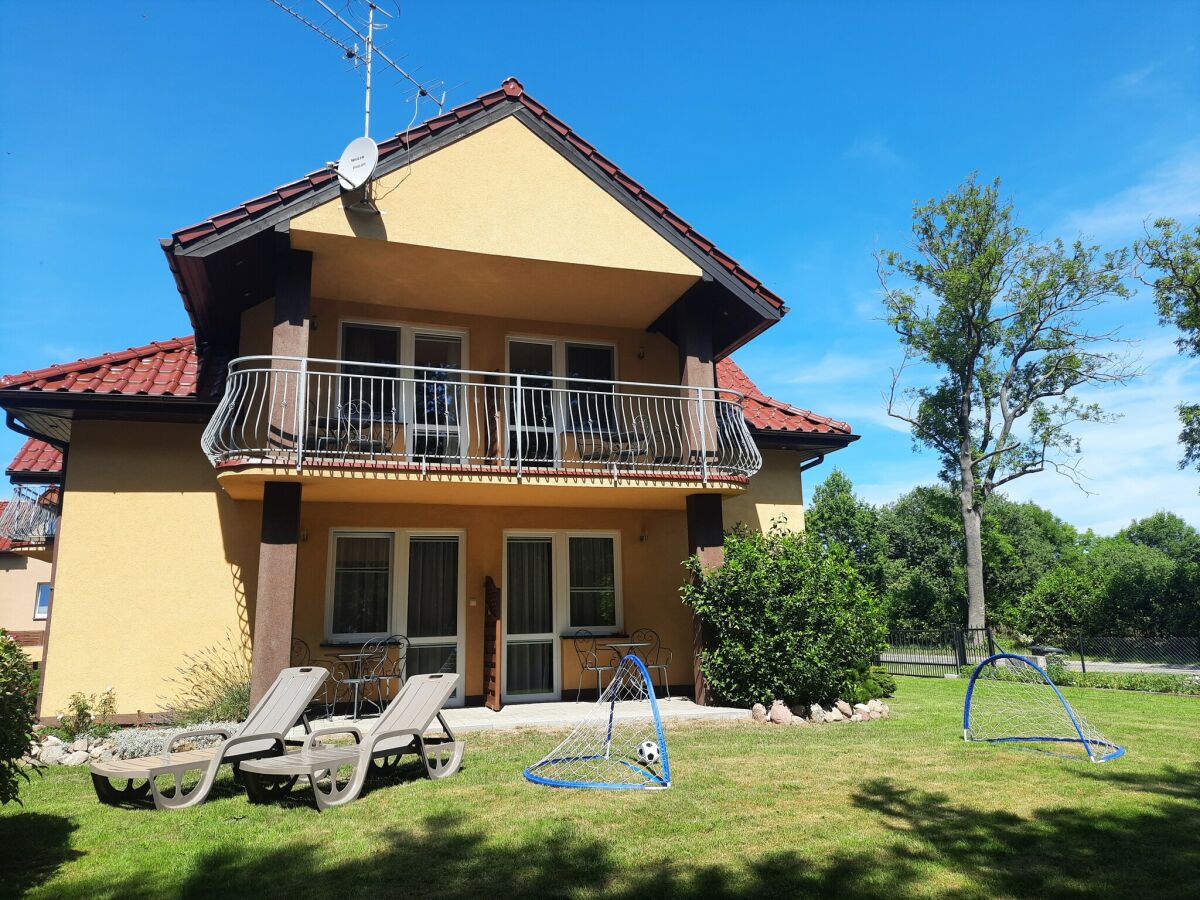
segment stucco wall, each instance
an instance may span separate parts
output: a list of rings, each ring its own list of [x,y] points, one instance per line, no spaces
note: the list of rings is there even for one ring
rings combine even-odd
[[[0,626],[11,632],[44,632],[46,621],[34,619],[37,584],[51,581],[51,564],[44,560],[30,557],[20,553],[2,552],[0,556]],[[40,662],[43,650],[41,643],[22,647],[34,662]]]
[[[765,531],[777,520],[782,518],[790,530],[799,531],[804,529],[803,485],[800,471],[801,457],[795,452],[783,450],[767,450],[762,452],[764,466],[750,481],[749,487],[743,494],[725,498],[723,502],[723,521],[727,529],[740,522],[752,528]]]
[[[199,450],[200,426],[176,424],[142,424],[78,421],[74,425],[60,530],[52,629],[45,677],[42,716],[54,716],[74,691],[94,693],[113,686],[121,713],[158,710],[170,691],[167,680],[188,653],[219,644],[229,637],[247,646],[252,611],[246,599],[254,596],[261,504],[233,502],[218,491],[212,467]]]

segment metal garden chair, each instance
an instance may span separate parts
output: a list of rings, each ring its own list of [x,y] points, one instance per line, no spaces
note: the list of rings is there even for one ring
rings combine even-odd
[[[618,661],[616,652],[607,651],[610,655],[606,661],[601,659],[596,637],[590,631],[582,630],[576,633],[572,642],[580,664],[580,674],[577,686],[577,692],[576,703],[581,697],[582,681],[587,673],[595,671],[597,680],[597,692],[599,696],[603,689],[602,680],[603,672],[614,672]]]
[[[632,633],[630,642],[643,642],[649,645],[637,651],[653,680],[654,672],[658,670],[661,683],[666,699],[670,699],[668,669],[673,659],[673,652],[669,649],[662,647],[660,636],[651,628],[639,628]]]

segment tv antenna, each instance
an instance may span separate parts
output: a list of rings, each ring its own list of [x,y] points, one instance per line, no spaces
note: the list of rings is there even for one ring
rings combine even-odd
[[[442,81],[420,81],[376,46],[376,32],[388,28],[388,22],[376,22],[376,13],[390,20],[394,16],[373,0],[356,0],[366,6],[365,27],[362,14],[351,10],[351,0],[339,12],[323,0],[314,0],[331,18],[320,24],[281,0],[270,0],[273,4],[341,50],[344,59],[352,60],[355,68],[363,64],[365,73],[364,123],[363,135],[351,141],[336,164],[331,162],[330,167],[336,167],[341,188],[345,191],[353,191],[365,186],[373,174],[378,161],[378,148],[370,136],[371,100],[373,66],[378,58],[386,68],[394,71],[413,88],[414,115],[422,97],[427,98],[435,104],[440,112],[444,110],[446,91],[442,89],[439,97],[433,93],[444,86]],[[325,30],[330,21],[336,21],[350,33],[346,40]],[[361,202],[355,206],[371,212],[376,211],[368,198],[364,195]],[[360,21],[356,25],[347,19],[343,13]]]

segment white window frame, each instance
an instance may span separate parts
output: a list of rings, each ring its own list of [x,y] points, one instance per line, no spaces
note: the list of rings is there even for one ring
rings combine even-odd
[[[35,602],[33,615],[32,617],[34,621],[45,621],[48,619],[53,593],[53,587],[51,582],[37,582],[35,589]],[[39,615],[39,598],[43,584],[45,585],[47,597],[46,609],[44,614]]]
[[[503,536],[502,606],[504,657],[502,672],[507,669],[508,630],[508,541],[510,537],[544,538],[551,540],[553,591],[553,612],[552,633],[553,657],[553,691],[546,694],[507,694],[507,680],[501,686],[503,702],[536,702],[561,698],[562,640],[574,638],[580,631],[586,631],[598,638],[622,634],[624,629],[623,598],[622,537],[621,530],[603,529],[504,529]],[[613,540],[615,624],[611,626],[575,626],[570,623],[570,576],[569,540],[573,537],[607,537]]]
[[[461,676],[452,701],[453,705],[461,705],[465,700],[466,596],[467,538],[466,529],[446,528],[378,528],[351,526],[337,526],[330,529],[328,544],[324,639],[329,644],[348,644],[363,643],[372,638],[401,634],[407,635],[408,594],[410,539],[414,537],[454,537],[458,539],[457,633],[454,637],[456,648],[456,670]],[[334,575],[336,563],[336,539],[342,536],[388,536],[392,543],[387,632],[354,634],[336,634],[332,632]],[[445,637],[409,639],[412,646],[436,646],[448,643]]]

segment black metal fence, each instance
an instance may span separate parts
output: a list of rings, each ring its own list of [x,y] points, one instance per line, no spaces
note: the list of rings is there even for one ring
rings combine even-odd
[[[945,628],[920,630],[894,629],[889,632],[888,647],[876,660],[891,674],[942,677],[959,673],[963,667],[975,665],[993,653],[1005,651],[1028,655],[1049,655],[1058,657],[1055,661],[1078,671],[1200,675],[1200,635],[1182,636],[1106,635],[1085,633],[1032,643],[1022,641],[1013,635],[995,633],[990,629]],[[1046,651],[1061,650],[1061,656]]]
[[[1082,633],[1035,645],[1040,650],[1048,646],[1064,651],[1059,661],[1070,668],[1086,672],[1163,673],[1200,674],[1200,635],[1178,636],[1113,635]],[[1037,649],[1021,647],[1033,652]]]
[[[894,629],[889,632],[889,647],[879,655],[878,661],[890,674],[938,677],[958,673],[963,666],[974,665],[999,650],[990,629],[949,628],[937,630],[904,630]]]

